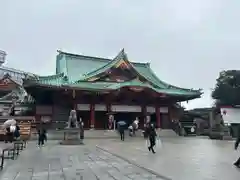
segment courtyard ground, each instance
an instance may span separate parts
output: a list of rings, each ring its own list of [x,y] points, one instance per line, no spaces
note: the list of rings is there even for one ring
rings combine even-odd
[[[0,174],[0,179],[3,180],[135,180],[156,179],[161,180],[161,178],[124,160],[104,151],[102,151],[96,148],[97,141],[92,140],[86,141],[86,145],[80,146],[66,146],[58,145],[57,141],[49,141],[45,147],[38,149],[35,142],[30,142],[27,147],[15,161],[11,161]]]
[[[143,166],[157,173],[174,180],[236,180],[240,179],[240,170],[236,168],[232,165],[238,156],[240,156],[240,152],[233,149],[234,141],[227,141],[211,140],[207,138],[192,137],[188,138],[180,137],[178,138],[162,138],[162,147],[157,149],[157,153],[155,154],[148,152],[145,141],[138,139],[127,139],[126,142],[120,142],[120,140],[111,140],[111,142],[99,143],[98,147],[106,150],[116,155],[129,160],[141,166]]]
[[[127,138],[125,143],[117,139],[86,140],[84,146],[64,146],[58,145],[57,141],[49,141],[45,147],[38,149],[35,142],[30,142],[27,147],[16,160],[10,162],[0,174],[0,180],[82,180],[93,180],[97,179],[104,180],[125,180],[160,179],[187,180],[238,180],[240,177],[240,170],[232,166],[233,161],[237,158],[240,153],[233,150],[234,141],[215,141],[203,138],[194,137],[190,138],[163,138],[163,144],[162,148],[158,148],[156,155],[148,152],[145,141],[141,138]]]

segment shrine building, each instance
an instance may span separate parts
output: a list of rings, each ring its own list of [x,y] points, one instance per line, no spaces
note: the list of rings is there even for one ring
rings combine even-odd
[[[140,120],[140,126],[142,128],[147,115],[151,117],[151,121],[155,122],[157,127],[166,129],[171,128],[171,121],[175,113],[175,107],[178,102],[191,100],[200,97],[202,93],[201,90],[186,89],[174,86],[164,82],[158,78],[151,68],[149,63],[136,63],[130,61],[123,49],[115,58],[109,59],[79,55],[59,51],[56,60],[56,74],[48,76],[38,76],[30,77],[25,79],[23,85],[26,91],[35,99],[36,113],[36,121],[46,119],[50,122],[67,122],[70,110],[75,108],[78,118],[82,119],[85,128],[106,129],[108,121],[109,114],[113,114],[115,122],[122,120],[130,124],[137,116]]]

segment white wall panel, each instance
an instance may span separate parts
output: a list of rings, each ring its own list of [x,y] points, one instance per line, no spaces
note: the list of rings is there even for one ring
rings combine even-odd
[[[106,105],[98,104],[96,104],[95,107],[95,111],[107,111]]]
[[[90,104],[77,104],[77,110],[88,111],[90,111]]]
[[[168,107],[160,107],[160,113],[168,113]]]
[[[155,113],[155,107],[151,107],[149,106],[146,108],[148,113]]]
[[[121,105],[112,105],[112,111],[115,112],[141,112],[141,106],[135,106]]]

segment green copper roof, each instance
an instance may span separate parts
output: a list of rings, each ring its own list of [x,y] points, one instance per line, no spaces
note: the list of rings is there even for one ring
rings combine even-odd
[[[70,82],[71,81],[72,82],[86,79],[86,77],[92,76],[104,71],[109,68],[113,66],[118,60],[124,59],[128,60],[127,56],[124,51],[124,49],[120,51],[120,52],[113,60],[111,59],[102,58],[86,56],[68,53],[60,51],[58,51],[56,66],[57,67],[56,71],[57,75],[59,73],[63,73],[68,76]],[[156,85],[160,88],[177,88],[185,90],[189,89],[185,89],[174,86],[160,80],[152,70],[150,67],[150,63],[140,63],[130,62],[138,73],[143,76],[154,84]]]
[[[92,77],[100,73],[104,72],[115,65],[115,64],[121,60],[127,60],[126,53],[125,55],[124,50],[125,49],[121,50],[119,54],[112,60],[111,60],[103,66],[102,66],[99,68],[95,69],[95,70],[90,72],[85,75],[84,79],[89,79],[87,78]]]
[[[113,90],[128,86],[133,86],[150,88],[155,91],[161,93],[172,95],[190,96],[194,96],[199,97],[201,94],[200,90],[193,90],[180,88],[166,83],[160,80],[155,74],[150,67],[150,63],[137,63],[129,62],[127,56],[123,49],[113,60],[109,59],[99,58],[73,54],[68,53],[59,51],[59,54],[57,55],[56,68],[56,75],[48,76],[41,76],[30,80],[26,80],[26,82],[30,82],[34,84],[38,84],[42,85],[62,87],[66,86],[74,88],[78,88],[86,90],[98,91],[103,90]],[[89,82],[85,80],[89,78],[97,75],[106,71],[121,60],[125,60],[129,65],[131,65],[136,72],[138,74],[146,79],[148,83],[144,83],[137,80],[128,81],[119,83],[109,82]]]
[[[38,79],[34,80],[34,82],[40,85],[49,86],[61,87],[63,88],[68,87],[80,89],[84,90],[97,91],[103,91],[110,90],[108,91],[120,89],[124,87],[142,87],[151,89],[156,92],[165,94],[170,95],[183,96],[196,96],[201,95],[195,92],[197,91],[190,91],[186,92],[186,90],[172,89],[165,89],[155,88],[149,84],[141,82],[137,80],[128,81],[119,83],[111,82],[96,82],[78,81],[74,83],[66,83],[68,82],[63,75],[64,74],[59,74],[55,76],[50,76],[52,77],[51,78],[43,77],[39,77]],[[54,78],[55,77],[55,81],[53,80]],[[64,83],[61,82],[66,82]]]
[[[73,82],[81,79],[83,80],[87,78],[95,75],[101,72],[103,72],[113,66],[115,63],[123,58],[127,58],[126,53],[125,55],[124,50],[122,50],[113,60],[109,59],[85,56],[81,55],[77,55],[63,52],[59,52],[58,56],[57,57],[57,66],[56,73],[63,73],[68,76],[69,80]],[[169,85],[159,80],[155,74],[152,71],[149,63],[137,63],[131,62],[131,63],[136,71],[142,76],[143,76],[154,84],[161,88],[168,88]]]

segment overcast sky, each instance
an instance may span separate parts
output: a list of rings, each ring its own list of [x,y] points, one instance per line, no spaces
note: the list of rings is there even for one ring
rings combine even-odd
[[[234,0],[43,0],[39,1],[29,0],[0,0],[0,49],[8,52],[6,66],[12,67],[43,75],[53,74],[55,70],[55,58],[57,49],[80,54],[103,57],[114,57],[124,47],[131,61],[150,62],[152,68],[159,78],[171,84],[186,88],[203,88],[205,93],[201,99],[190,101],[185,107],[190,108],[212,106],[212,101],[210,95],[219,71],[226,69],[240,69],[240,63],[240,0]]]

